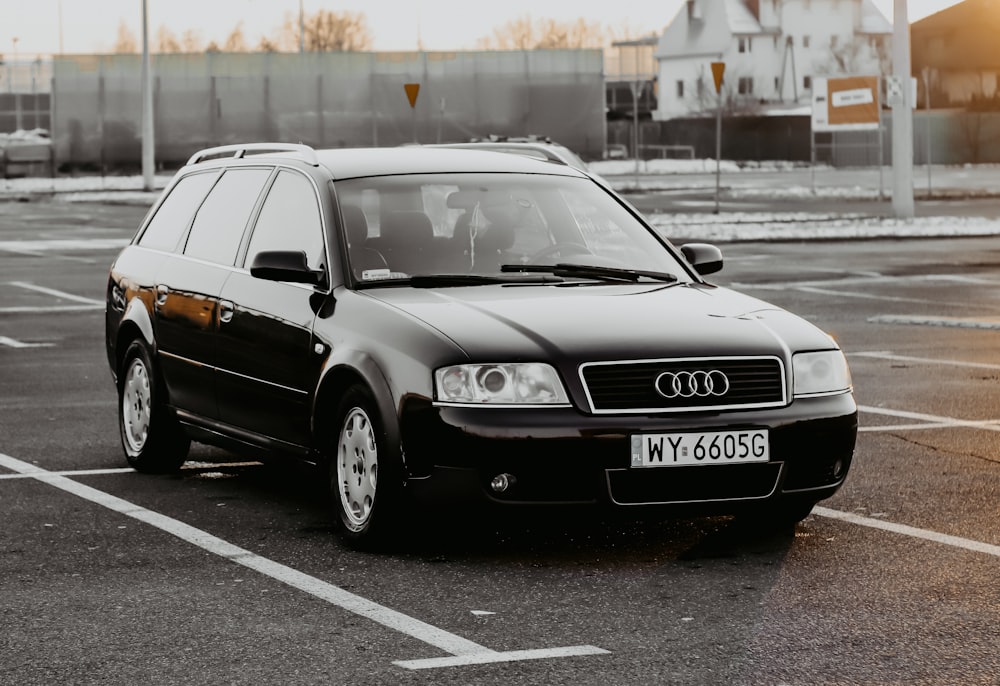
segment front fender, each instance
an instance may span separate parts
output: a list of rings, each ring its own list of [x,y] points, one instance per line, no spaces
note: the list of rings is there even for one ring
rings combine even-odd
[[[370,354],[359,350],[337,350],[328,357],[320,375],[320,380],[315,394],[312,415],[312,432],[316,443],[322,447],[324,434],[329,427],[327,420],[348,387],[354,384],[364,384],[372,393],[383,423],[387,444],[391,446],[401,446],[401,436],[398,413],[390,384],[382,370]]]

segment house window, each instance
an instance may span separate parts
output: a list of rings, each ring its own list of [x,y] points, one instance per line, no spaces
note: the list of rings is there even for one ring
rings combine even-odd
[[[753,93],[753,81],[752,77],[740,77],[738,81],[738,93],[741,95],[749,95]]]
[[[811,90],[812,86],[811,76],[803,76],[803,89],[807,90]]]
[[[774,89],[776,92],[779,91],[780,85],[780,81],[779,77],[774,77]]]
[[[748,37],[739,37],[738,40],[738,53],[751,53],[751,39]]]
[[[684,96],[684,83],[681,79],[676,82],[676,92],[677,98],[682,99]]]
[[[810,35],[806,35],[802,37],[802,47],[805,48],[809,48],[810,46]]]

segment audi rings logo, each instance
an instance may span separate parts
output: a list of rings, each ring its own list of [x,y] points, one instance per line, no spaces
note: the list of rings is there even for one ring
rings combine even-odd
[[[698,397],[702,398],[723,396],[730,390],[730,384],[726,375],[718,370],[706,371],[694,371],[664,372],[657,377],[654,384],[657,391],[660,395],[668,399]]]

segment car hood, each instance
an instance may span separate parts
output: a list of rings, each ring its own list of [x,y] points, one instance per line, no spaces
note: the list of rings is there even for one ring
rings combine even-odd
[[[580,362],[601,360],[717,356],[776,355],[786,360],[792,351],[835,348],[831,338],[805,320],[765,302],[724,288],[698,284],[676,285],[651,284],[621,285],[509,285],[424,289],[402,288],[370,289],[367,293],[449,338],[472,359],[493,361],[553,359]]]

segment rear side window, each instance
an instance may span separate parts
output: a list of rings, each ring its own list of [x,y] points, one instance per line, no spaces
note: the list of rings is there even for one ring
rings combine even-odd
[[[261,251],[276,250],[304,250],[310,268],[318,270],[324,263],[324,245],[323,230],[317,197],[312,184],[305,176],[295,172],[281,171],[277,176],[261,208],[248,248],[246,264],[251,265],[255,256]]]
[[[179,180],[157,210],[137,243],[144,247],[168,251],[175,250],[181,237],[186,230],[198,206],[202,202],[216,177],[216,173],[201,173],[187,176]]]
[[[186,255],[225,265],[234,265],[247,222],[263,187],[270,174],[270,169],[230,169],[225,172],[197,212],[184,252]]]

